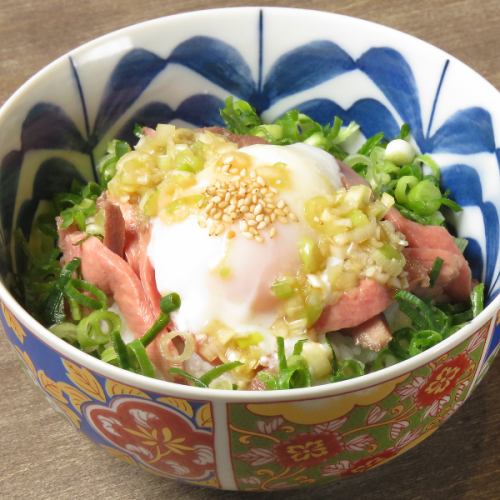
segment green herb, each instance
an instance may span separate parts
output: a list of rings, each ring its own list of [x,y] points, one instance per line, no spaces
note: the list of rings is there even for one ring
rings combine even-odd
[[[120,332],[121,328],[121,321],[118,315],[110,311],[105,311],[99,310],[91,313],[79,322],[76,329],[77,335],[77,340],[81,349],[87,352],[97,351],[101,347],[110,343],[112,335],[116,332]]]
[[[271,124],[264,124],[252,106],[247,102],[240,100],[236,101],[229,97],[220,113],[228,129],[233,133],[247,135],[253,135],[264,138],[271,144],[284,145],[302,142],[324,149],[340,159],[344,158],[347,153],[339,146],[360,128],[353,122],[346,127],[342,127],[343,121],[338,117],[333,117],[333,125],[322,125],[297,110],[291,110]]]
[[[119,334],[113,332],[112,337],[112,344],[117,357],[117,362],[120,367],[146,376],[155,377],[155,370],[146,352],[146,348],[168,324],[170,321],[170,314],[179,308],[181,304],[180,296],[175,293],[171,293],[162,298],[160,302],[160,313],[157,319],[144,335],[140,339],[136,339],[126,345]]]
[[[346,380],[364,375],[365,371],[365,367],[363,363],[357,360],[353,359],[346,359],[338,362],[335,372],[332,376],[332,381],[334,382]]]
[[[129,144],[124,141],[116,140],[112,140],[108,145],[106,153],[97,165],[97,169],[99,176],[100,185],[105,188],[110,180],[113,178],[116,172],[116,165],[119,159],[125,154],[131,151]],[[137,125],[134,125],[134,135],[138,132]],[[142,127],[140,133],[142,136]]]
[[[471,293],[472,312],[472,316],[475,317],[484,310],[484,284],[479,282],[473,289]]]
[[[439,276],[443,263],[444,262],[442,258],[438,257],[435,258],[432,268],[429,274],[430,283],[430,287],[434,287],[435,284]]]
[[[267,371],[260,372],[257,376],[265,385],[267,389],[288,389],[305,387],[309,387],[312,383],[311,374],[309,369],[309,365],[306,359],[301,355],[303,346],[307,339],[298,340],[294,345],[292,355],[286,358],[284,338],[279,336],[277,339],[278,374],[274,374]]]
[[[133,134],[139,139],[141,139],[144,134],[143,128],[145,128],[137,123],[135,123],[133,127]]]
[[[179,368],[170,368],[169,373],[180,376],[187,380],[197,387],[207,388],[215,379],[219,377],[225,373],[243,365],[244,364],[238,361],[234,361],[216,366],[198,378]]]

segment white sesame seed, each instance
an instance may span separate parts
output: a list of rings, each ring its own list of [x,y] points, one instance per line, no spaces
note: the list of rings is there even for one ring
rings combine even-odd
[[[251,232],[245,231],[241,233],[245,238],[249,239],[253,239],[253,234]]]

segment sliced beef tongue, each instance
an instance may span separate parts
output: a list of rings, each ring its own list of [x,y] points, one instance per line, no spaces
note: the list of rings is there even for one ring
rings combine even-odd
[[[334,304],[326,306],[322,314],[315,325],[315,329],[320,333],[332,331],[336,331],[359,326],[375,316],[379,315],[389,306],[393,299],[393,292],[388,288],[371,279],[363,279],[358,286],[344,293],[342,297]]]
[[[471,271],[468,263],[449,232],[442,226],[427,226],[411,221],[400,214],[400,212],[393,208],[388,213],[385,218],[393,224],[397,230],[404,234],[408,243],[408,247],[405,252],[411,285],[413,276],[415,278],[415,269],[421,274],[430,272],[435,259],[439,257],[444,261],[435,290],[429,288],[429,284],[424,283],[420,280],[413,280],[416,290],[427,288],[426,293],[439,298],[441,291],[450,299],[457,301],[465,301],[469,298],[472,287]]]
[[[378,314],[361,324],[355,327],[344,330],[353,337],[355,344],[367,349],[378,352],[385,348],[392,339],[392,335],[386,320],[383,314]]]
[[[125,245],[125,222],[120,207],[116,204],[108,200],[106,197],[103,196],[98,199],[97,205],[104,211],[104,232],[103,243],[106,247],[119,256],[123,258]]]
[[[63,262],[68,262],[73,258],[77,257],[81,259],[81,270],[83,278],[99,288],[116,302],[128,326],[137,337],[141,337],[149,328],[157,318],[159,308],[154,307],[151,300],[152,288],[156,288],[153,274],[147,268],[147,264],[141,264],[145,268],[144,275],[147,283],[142,283],[139,277],[125,260],[107,247],[97,238],[93,236],[89,237],[84,233],[70,229],[59,231],[59,245],[63,253]],[[158,342],[154,341],[148,348],[148,353],[156,368],[166,374],[167,366],[158,346]],[[177,352],[175,345],[169,344],[174,356]]]

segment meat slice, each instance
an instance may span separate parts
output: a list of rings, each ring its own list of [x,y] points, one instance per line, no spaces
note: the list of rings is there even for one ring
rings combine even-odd
[[[386,347],[392,338],[391,332],[383,314],[379,314],[357,326],[346,330],[346,332],[352,336],[355,342],[355,344],[367,349],[378,352]]]
[[[363,177],[353,170],[350,166],[339,160],[337,160],[337,165],[338,163],[340,169],[343,176],[342,181],[344,187],[346,188],[357,185],[365,185],[371,187],[368,181]]]
[[[465,301],[469,298],[472,287],[472,282],[471,271],[468,263],[449,232],[444,227],[438,226],[427,226],[408,220],[395,209],[391,209],[388,213],[385,218],[393,224],[397,230],[404,234],[408,242],[409,249],[419,249],[421,252],[416,252],[412,255],[422,261],[423,249],[432,249],[441,251],[434,254],[438,256],[444,255],[443,260],[447,267],[451,268],[456,267],[459,271],[445,284],[441,278],[441,285],[445,293],[450,299],[458,301]],[[411,260],[412,254],[409,254],[410,260],[408,264],[411,268]],[[450,255],[454,255],[457,258],[452,259]]]
[[[83,278],[99,288],[116,302],[128,326],[137,337],[141,337],[150,327],[156,319],[159,311],[155,311],[138,276],[127,262],[108,248],[96,237],[86,237],[83,233],[76,231],[60,231],[59,245],[63,253],[63,261],[67,262],[76,257],[81,258],[81,269]],[[156,340],[148,348],[149,357],[157,368],[165,373],[167,367]],[[174,345],[170,344],[173,356],[177,353]]]
[[[315,325],[315,329],[320,333],[345,329],[358,326],[381,313],[389,306],[393,299],[393,292],[386,287],[371,279],[363,279],[356,288],[348,291],[334,304],[326,306],[322,314]]]
[[[104,198],[104,199],[98,201],[99,206],[104,210],[104,234],[103,245],[122,258],[124,254],[125,238],[125,222],[120,207]]]
[[[444,291],[444,287],[448,286],[459,274],[462,264],[460,257],[452,253],[445,250],[430,248],[405,248],[403,252],[406,262],[405,270],[407,271],[410,290],[422,297],[440,297]],[[443,262],[436,281],[430,290],[430,276],[434,263],[437,258],[441,258]]]

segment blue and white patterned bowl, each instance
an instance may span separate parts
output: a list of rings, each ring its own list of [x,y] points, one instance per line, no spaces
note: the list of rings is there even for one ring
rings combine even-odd
[[[499,348],[500,330],[497,325],[500,302],[499,218],[500,210],[500,97],[498,91],[470,69],[448,54],[408,35],[365,21],[327,13],[291,9],[245,8],[195,12],[151,21],[104,36],[60,58],[32,78],[8,100],[0,112],[0,259],[2,319],[7,336],[34,380],[55,407],[99,445],[120,458],[167,477],[222,488],[249,490],[268,490],[322,482],[364,470],[390,459],[427,437],[458,408],[481,379]],[[11,296],[14,272],[25,264],[12,234],[20,229],[27,236],[39,205],[70,186],[73,179],[94,179],[96,160],[103,154],[107,141],[116,137],[133,142],[132,125],[171,122],[200,126],[220,124],[219,109],[229,93],[249,101],[267,118],[274,118],[295,107],[326,123],[336,114],[346,121],[355,120],[366,137],[382,130],[390,137],[397,134],[401,123],[408,122],[420,151],[431,153],[443,167],[443,183],[465,209],[456,219],[458,234],[470,240],[466,252],[476,278],[486,282],[487,309],[466,328],[421,355],[374,374],[327,386],[274,393],[238,393],[192,388],[146,378],[109,366],[67,345],[36,322]]]

